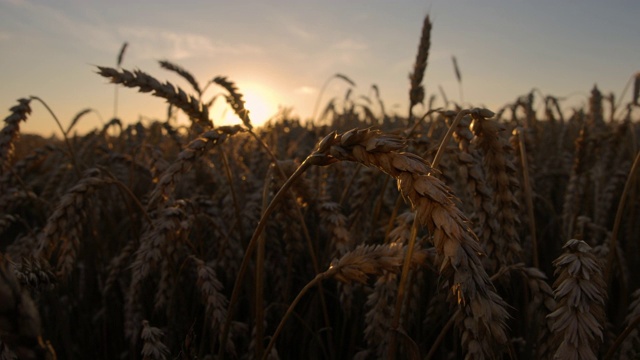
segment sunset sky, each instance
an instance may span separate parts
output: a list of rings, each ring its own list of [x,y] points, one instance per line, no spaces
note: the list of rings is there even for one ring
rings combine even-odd
[[[584,104],[592,87],[597,84],[603,93],[614,92],[619,95],[632,75],[640,70],[640,1],[556,0],[476,0],[388,1],[376,0],[324,1],[185,1],[132,0],[124,1],[59,0],[55,1],[0,0],[0,115],[3,119],[18,98],[33,95],[43,98],[66,125],[80,109],[91,108],[100,113],[87,115],[77,129],[82,133],[100,126],[114,115],[114,86],[95,73],[95,65],[115,67],[118,51],[125,40],[129,45],[122,64],[124,69],[139,69],[189,90],[188,84],[174,74],[160,68],[156,61],[166,59],[188,69],[202,85],[220,74],[234,81],[247,98],[247,106],[258,123],[261,117],[275,114],[279,106],[290,107],[303,119],[310,117],[321,87],[330,76],[340,72],[355,81],[354,96],[372,96],[371,85],[377,84],[388,111],[406,115],[408,100],[408,76],[414,61],[424,15],[430,14],[433,24],[431,51],[424,83],[428,94],[439,94],[438,87],[442,86],[450,100],[461,101],[451,61],[451,56],[456,56],[462,75],[465,105],[484,106],[495,110],[535,87],[545,94],[569,97],[565,102],[568,107]],[[118,117],[126,123],[151,119],[165,119],[166,111],[164,100],[121,87],[119,91]],[[41,105],[34,103],[32,115],[22,129],[47,135],[60,134],[52,118]],[[333,97],[343,97],[349,85],[344,82],[332,80],[321,100],[321,108]],[[219,105],[210,113],[215,123],[220,124],[225,110]],[[208,100],[222,89],[214,86],[203,97]]]

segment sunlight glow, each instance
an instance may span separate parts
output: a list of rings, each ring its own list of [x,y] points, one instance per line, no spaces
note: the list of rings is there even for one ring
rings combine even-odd
[[[270,93],[267,89],[261,86],[253,84],[246,87],[240,87],[240,91],[243,95],[243,99],[245,100],[245,108],[249,110],[250,118],[254,127],[261,126],[270,118],[276,114],[278,110],[277,105]],[[230,107],[224,110],[222,124],[239,124],[241,121],[236,115]]]

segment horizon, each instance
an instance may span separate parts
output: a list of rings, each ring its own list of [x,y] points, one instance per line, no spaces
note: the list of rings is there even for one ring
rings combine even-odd
[[[594,84],[605,96],[612,92],[619,98],[631,77],[639,70],[640,48],[637,43],[640,2],[618,1],[602,4],[594,0],[573,5],[546,0],[534,3],[491,0],[482,7],[471,1],[411,1],[391,3],[380,0],[372,1],[305,3],[278,1],[266,3],[255,1],[216,4],[203,1],[183,3],[139,1],[135,3],[65,0],[52,5],[44,1],[0,0],[0,46],[4,49],[0,77],[7,86],[0,88],[0,106],[5,117],[18,98],[35,95],[47,102],[65,126],[82,109],[93,108],[97,114],[88,114],[76,127],[81,134],[99,127],[114,116],[114,86],[96,73],[96,65],[114,67],[122,43],[128,42],[121,68],[129,70],[139,69],[192,93],[189,84],[175,74],[159,68],[158,60],[167,60],[191,72],[202,86],[216,76],[224,76],[235,83],[244,96],[256,126],[260,125],[254,115],[264,118],[277,113],[279,107],[293,108],[293,115],[305,120],[311,117],[323,84],[335,74],[343,74],[355,82],[352,99],[372,95],[372,84],[377,86],[388,113],[407,117],[409,74],[414,63],[424,17],[428,14],[433,24],[430,53],[423,83],[426,90],[425,103],[432,94],[437,95],[436,107],[442,105],[440,87],[450,100],[470,106],[484,106],[494,111],[535,89],[546,95],[569,97],[563,103],[563,109],[585,106]],[[162,99],[119,86],[117,116],[127,125],[141,119],[166,119],[167,105]],[[42,135],[61,134],[52,118],[42,106],[34,104],[32,114],[22,126],[22,132]],[[342,98],[349,87],[342,81],[331,81],[319,101],[318,114],[332,97]],[[215,124],[222,124],[228,110],[216,104],[210,114]],[[462,76],[462,92],[458,88],[451,58],[456,57]],[[223,89],[212,86],[203,99],[209,99]]]

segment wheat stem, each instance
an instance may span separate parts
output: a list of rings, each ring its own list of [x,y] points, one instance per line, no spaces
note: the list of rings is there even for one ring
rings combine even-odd
[[[312,165],[313,159],[309,156],[287,180],[276,194],[262,215],[246,248],[231,295],[227,311],[227,318],[221,332],[221,344],[226,343],[232,319],[235,311],[235,307],[238,301],[240,293],[240,289],[244,282],[244,278],[246,274],[252,254],[257,244],[260,235],[266,226],[268,217],[272,214],[275,209],[277,204],[282,200],[293,183]],[[219,353],[219,358],[224,359],[224,350],[221,346]]]
[[[605,273],[605,279],[607,284],[609,284],[611,279],[614,260],[617,252],[617,239],[624,210],[629,192],[630,192],[635,178],[636,171],[640,162],[640,152],[638,153],[631,168],[622,194],[620,198],[613,228],[610,239],[609,252],[607,259]]]
[[[529,228],[532,244],[533,267],[539,268],[538,248],[537,242],[535,220],[533,198],[529,172],[525,141],[524,135],[522,129],[520,128],[514,130],[517,132],[519,139],[519,144],[522,167],[525,196],[529,221]]]

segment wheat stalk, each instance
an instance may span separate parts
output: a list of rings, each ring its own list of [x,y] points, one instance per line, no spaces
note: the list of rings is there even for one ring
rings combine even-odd
[[[398,272],[403,262],[403,248],[395,244],[390,245],[360,245],[353,250],[347,253],[338,259],[334,259],[327,270],[319,274],[312,280],[300,291],[283,316],[266,349],[263,360],[266,360],[267,356],[270,352],[283,328],[286,321],[293,311],[295,307],[306,293],[320,282],[324,280],[332,277],[339,281],[350,284],[354,282],[365,284],[369,275],[381,275],[386,272]],[[410,261],[413,265],[422,264],[427,255],[423,252],[415,252]]]

